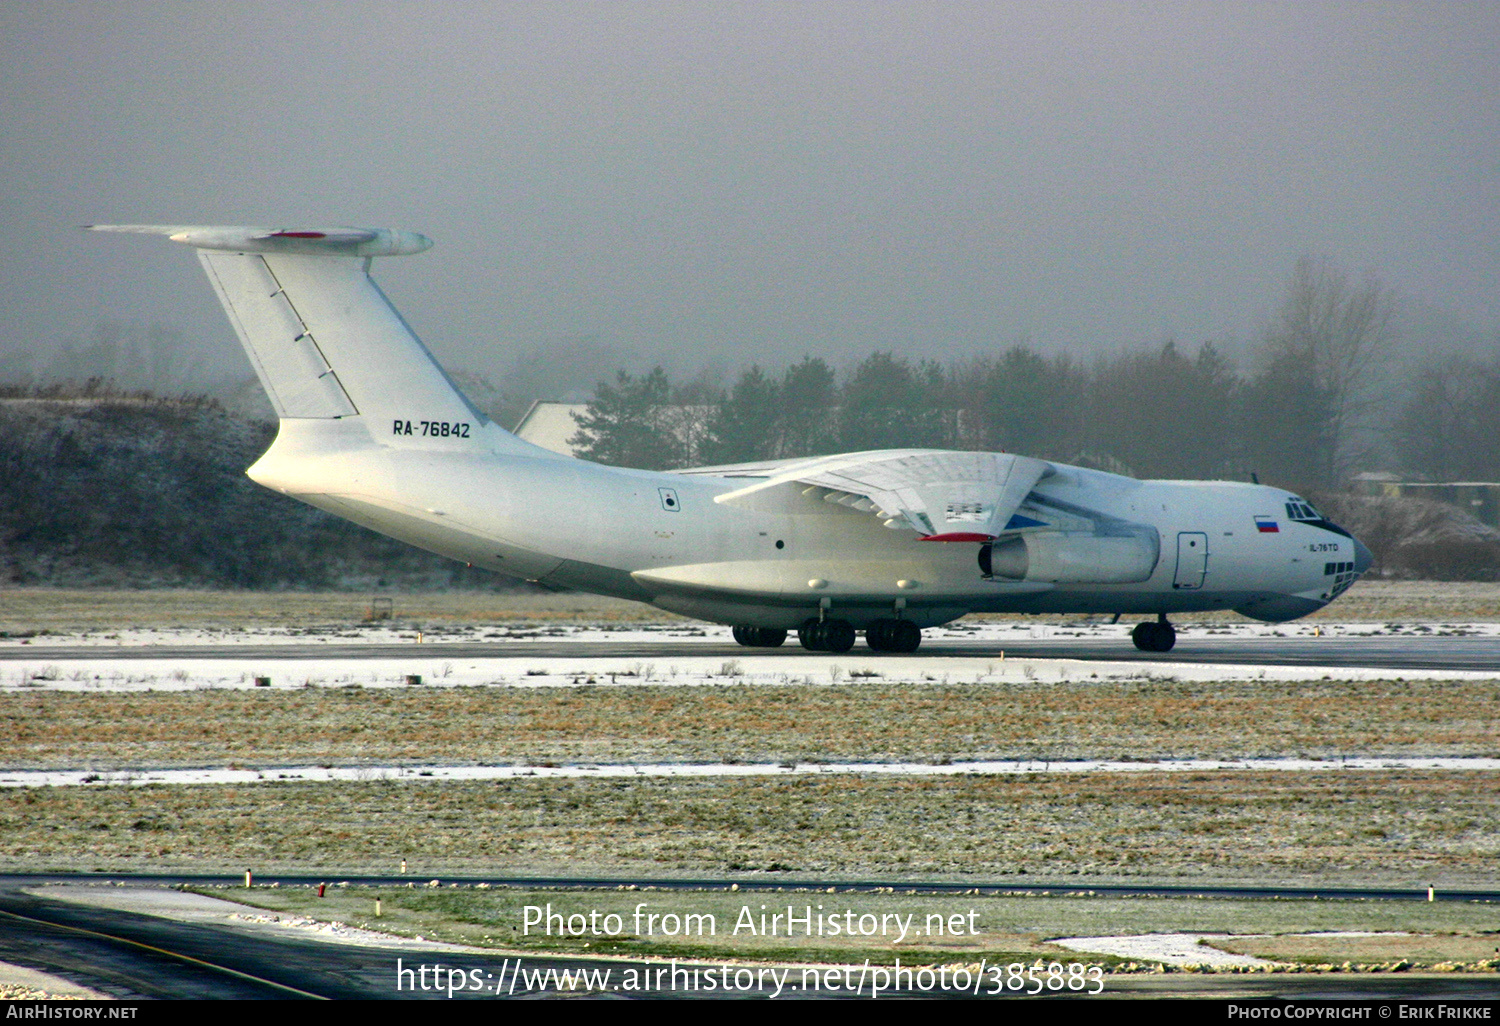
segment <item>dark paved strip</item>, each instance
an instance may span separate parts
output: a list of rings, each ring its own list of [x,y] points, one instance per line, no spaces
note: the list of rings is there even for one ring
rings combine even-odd
[[[917,657],[937,660],[955,658],[1033,658],[1123,662],[1319,666],[1345,668],[1500,671],[1500,637],[1416,636],[1253,638],[1209,638],[1180,636],[1176,649],[1165,655],[1137,651],[1127,639],[1050,638],[998,642],[961,639],[934,640],[924,643]],[[749,656],[793,657],[809,654],[793,643],[778,649],[749,649],[730,643],[668,640],[619,641],[442,642],[422,644],[303,644],[219,646],[89,646],[61,647],[17,646],[0,648],[0,661],[120,661],[150,659],[198,659],[254,661],[321,659],[357,660],[414,657],[452,659],[476,658],[663,659],[700,657],[725,659]],[[888,657],[859,646],[844,657],[878,660]]]
[[[933,646],[934,654],[974,657],[1003,650],[1007,658],[1064,658],[1094,661],[1163,662],[1386,669],[1463,670],[1500,673],[1500,637],[1425,637],[1403,636],[1261,638],[1180,638],[1176,647],[1165,655],[1141,652],[1124,641],[1070,638],[1020,641],[1003,645],[974,641],[943,642]]]
[[[443,990],[396,991],[397,958],[408,967],[424,964],[479,971],[488,982],[503,972],[506,956],[414,952],[275,938],[56,901],[23,893],[21,888],[49,882],[85,883],[102,877],[15,874],[0,878],[0,959],[54,972],[124,998],[156,997],[237,999],[286,997],[286,991],[245,979],[247,974],[313,994],[346,999],[449,998]],[[1493,1000],[1500,995],[1500,981],[1486,974],[1252,974],[1175,974],[1109,977],[1106,996],[1222,998],[1239,997],[1315,1000],[1450,998],[1464,1000]],[[1410,892],[1369,889],[1278,889],[1219,887],[1057,887],[992,884],[977,889],[1065,894],[1188,894],[1248,897],[1412,897]],[[525,955],[528,970],[610,968],[618,981],[625,970],[656,971],[661,963],[589,960]],[[506,878],[445,878],[444,882],[507,884],[518,886],[593,887],[623,885],[624,879]],[[142,884],[236,883],[240,878],[223,876],[109,875],[107,879]],[[756,889],[754,883],[722,880],[633,880],[638,886]],[[1445,900],[1496,900],[1500,893],[1473,891],[1439,896]],[[917,890],[975,890],[973,884],[911,884]],[[413,878],[346,877],[350,883],[389,885]],[[264,878],[264,882],[311,883],[329,879],[291,875]],[[909,888],[892,880],[886,883],[848,882],[850,889]],[[652,992],[642,997],[725,997],[719,993]],[[957,997],[961,995],[896,990],[888,996]],[[785,996],[852,997],[843,991],[799,992]],[[456,992],[453,997],[495,997],[492,993]],[[753,991],[729,996],[764,997],[768,994]],[[797,886],[791,880],[764,886]]]
[[[238,1000],[324,997],[342,999],[429,999],[566,996],[569,992],[525,983],[505,954],[417,951],[267,936],[48,899],[25,893],[22,888],[48,882],[79,882],[78,878],[43,876],[0,877],[0,959],[58,975],[124,999],[152,998]],[[627,969],[645,977],[670,971],[660,960],[586,959],[527,954],[520,959],[528,974],[609,970],[613,981],[621,981]],[[661,998],[767,997],[771,988],[731,992],[651,990],[636,996],[614,986],[610,996]],[[457,969],[465,989],[452,991],[427,984],[440,978],[419,968],[442,965],[442,978]],[[135,877],[135,883],[205,883],[207,878]],[[839,990],[797,992],[802,997],[859,997]],[[915,996],[915,992],[892,989],[889,996]],[[467,989],[478,979],[482,990]]]
[[[64,976],[72,981],[124,998],[269,999],[321,996],[289,982],[283,952],[268,962],[263,945],[250,945],[251,951],[241,950],[237,968],[223,964],[223,939],[215,932],[154,918],[37,898],[8,887],[0,887],[0,959]]]

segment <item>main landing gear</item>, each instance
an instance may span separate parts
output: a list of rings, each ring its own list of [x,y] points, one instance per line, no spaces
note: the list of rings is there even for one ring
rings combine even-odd
[[[857,632],[852,623],[839,619],[809,619],[796,631],[801,646],[810,651],[840,654],[850,651],[856,642]],[[921,630],[912,621],[895,619],[877,619],[869,624],[865,631],[866,643],[874,652],[913,653],[921,644]],[[789,633],[783,629],[745,626],[733,626],[731,635],[738,644],[748,647],[781,647]]]
[[[1165,614],[1159,614],[1157,622],[1147,621],[1139,624],[1132,630],[1132,640],[1139,650],[1150,652],[1168,652],[1174,647],[1176,639],[1176,630],[1167,620]]]
[[[804,648],[810,651],[841,653],[849,651],[855,643],[857,630],[847,621],[836,619],[815,620],[809,618],[798,631],[799,641]],[[921,630],[911,621],[891,619],[879,619],[870,623],[865,632],[866,641],[870,649],[877,652],[908,653],[916,651],[921,641]]]
[[[866,629],[866,641],[871,650],[882,652],[905,653],[915,652],[921,643],[921,631],[915,624],[908,620],[880,619],[872,622]]]
[[[798,631],[799,640],[803,648],[812,651],[843,653],[849,651],[854,645],[856,638],[856,631],[848,621],[834,619],[818,620],[808,619]]]
[[[787,631],[783,629],[737,626],[732,628],[732,635],[735,641],[744,646],[751,647],[780,647],[786,639]]]

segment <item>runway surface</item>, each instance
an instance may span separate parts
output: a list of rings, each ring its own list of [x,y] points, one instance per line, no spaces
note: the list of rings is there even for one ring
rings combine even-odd
[[[11,875],[0,878],[0,960],[52,973],[121,998],[449,999],[442,989],[398,988],[397,959],[404,966],[440,964],[464,970],[469,980],[484,980],[489,989],[455,991],[452,997],[524,996],[541,993],[534,976],[520,976],[523,983],[514,993],[506,989],[504,973],[518,961],[501,953],[416,952],[264,935],[67,902],[28,892],[47,882],[84,882],[78,877]],[[1107,977],[1104,996],[1333,999],[1359,998],[1493,1000],[1500,992],[1500,981],[1491,974],[1271,974],[1202,976],[1181,974]],[[1404,891],[1167,887],[1093,887],[1086,890],[996,885],[995,891],[1063,894],[1420,899],[1426,896]],[[664,967],[658,962],[547,957],[521,955],[528,972],[610,969],[615,982],[629,969],[651,972]],[[523,886],[619,886],[627,881],[546,879],[448,881]],[[789,977],[800,988],[783,990],[783,996],[852,997],[847,987],[801,991],[799,969]],[[228,878],[129,877],[130,884],[231,883]],[[728,889],[729,880],[633,881],[639,885]],[[1453,892],[1438,900],[1495,901],[1500,892]],[[726,994],[664,990],[640,995],[650,997],[722,997]],[[771,986],[763,981],[727,996],[769,997]],[[856,881],[834,885],[852,890],[907,885]],[[348,878],[354,884],[389,885],[405,878]],[[973,891],[975,885],[916,885],[927,890]],[[309,877],[274,878],[287,885],[318,882]],[[940,997],[940,993],[907,992],[907,996]]]
[[[3,876],[0,880],[0,960],[47,971],[123,998],[444,998],[443,991],[396,991],[396,959],[413,960],[409,950],[346,946],[296,938],[256,936],[245,932],[57,901],[24,890],[59,877]],[[1141,653],[1122,637],[1065,637],[988,639],[932,638],[911,659],[930,660],[939,671],[945,659],[1068,660],[1156,665],[1284,666],[1391,671],[1500,672],[1500,637],[1410,635],[1224,637],[1184,634],[1170,654]],[[717,639],[639,638],[555,639],[402,643],[345,641],[220,644],[71,645],[11,644],[0,647],[0,663],[117,662],[148,660],[214,660],[235,663],[311,660],[467,659],[670,660],[767,658],[793,669],[811,655],[793,642],[780,649],[749,649]],[[1500,996],[1500,979],[1492,974],[1310,974],[1198,975],[1178,974],[1109,977],[1107,996],[1293,998],[1299,1000],[1364,998],[1493,1000]],[[994,889],[1015,893],[1323,898],[1425,900],[1425,893],[1338,889],[1315,892],[1204,886],[1165,888],[1105,886],[1074,888],[996,884]],[[490,882],[527,886],[618,886],[627,883],[719,889],[744,880],[649,881],[528,879]],[[497,954],[452,957],[434,952],[426,961],[498,973],[506,956]],[[597,961],[525,956],[527,966],[536,970],[598,967]],[[854,890],[914,886],[900,881],[817,881],[806,884]],[[1500,891],[1438,893],[1438,900],[1500,902]],[[860,646],[844,657],[877,666],[885,657]],[[405,878],[348,878],[354,883],[405,884]],[[919,886],[934,891],[975,889],[967,883]],[[142,877],[136,883],[176,883],[180,878]],[[615,972],[646,963],[613,961]],[[726,996],[650,993],[652,997]],[[774,887],[797,887],[799,881],[775,881]],[[768,996],[756,987],[742,996]],[[831,990],[815,996],[853,996]]]
[[[946,639],[926,642],[913,658],[935,659],[1020,658],[1140,663],[1173,663],[1500,672],[1500,637],[1429,636],[1182,638],[1169,654],[1139,652],[1126,639],[1058,638],[1005,641]],[[669,660],[676,658],[802,657],[829,653],[808,653],[793,641],[777,649],[750,648],[713,641],[663,639],[646,641],[540,640],[523,642],[396,644],[370,643],[93,646],[10,646],[0,649],[0,661],[123,661],[177,659],[205,659],[250,661],[391,659],[418,655],[432,659],[515,658],[594,660],[599,659]],[[886,658],[859,645],[845,657],[878,660]]]

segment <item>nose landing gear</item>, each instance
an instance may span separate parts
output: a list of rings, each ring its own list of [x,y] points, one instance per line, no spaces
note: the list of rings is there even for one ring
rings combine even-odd
[[[1138,624],[1132,631],[1132,640],[1139,650],[1150,652],[1168,652],[1175,646],[1176,636],[1175,628],[1167,621],[1165,614],[1160,614],[1156,622],[1149,621]]]

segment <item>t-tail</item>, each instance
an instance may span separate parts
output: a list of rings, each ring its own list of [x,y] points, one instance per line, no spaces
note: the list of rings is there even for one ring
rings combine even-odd
[[[430,249],[432,241],[418,233],[387,229],[161,225],[93,225],[91,230],[163,235],[194,248],[282,425],[282,435],[328,447],[369,445],[430,450],[481,451],[538,457],[555,455],[525,443],[494,425],[468,401],[371,278],[369,271],[373,257],[411,255]]]

